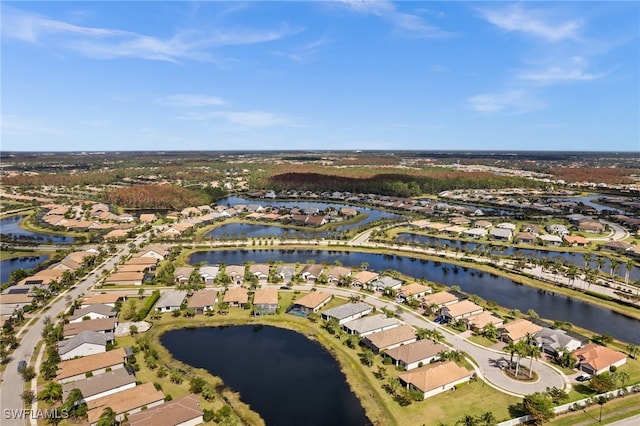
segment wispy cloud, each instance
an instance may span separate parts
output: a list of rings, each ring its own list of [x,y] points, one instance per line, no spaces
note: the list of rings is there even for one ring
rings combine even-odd
[[[517,114],[529,112],[543,108],[544,104],[531,93],[523,90],[509,90],[501,92],[479,94],[468,99],[469,106],[475,111],[488,114],[499,113],[513,113]]]
[[[3,6],[3,18],[2,33],[3,37],[15,39],[49,48],[54,47],[68,49],[90,57],[101,59],[110,59],[126,57],[176,62],[186,59],[202,61],[215,61],[210,50],[219,46],[254,44],[278,40],[300,31],[284,25],[279,28],[261,31],[252,29],[230,30],[212,30],[207,32],[178,30],[170,36],[164,38],[135,32],[109,28],[99,28],[80,26]]]
[[[218,97],[200,94],[175,94],[159,100],[159,103],[163,105],[174,106],[192,107],[215,106],[225,105],[226,103],[223,99]]]
[[[230,123],[244,127],[260,128],[265,127],[288,126],[296,126],[295,120],[280,114],[262,111],[211,111],[209,112],[190,112],[183,114],[177,118],[181,120],[198,121],[209,121],[215,119],[224,119]]]
[[[608,74],[604,73],[595,74],[587,71],[588,65],[587,61],[582,57],[572,57],[566,64],[549,66],[545,68],[537,70],[533,70],[521,72],[518,78],[524,80],[532,81],[542,85],[549,85],[562,83],[592,81],[602,78]]]
[[[321,38],[309,42],[291,50],[292,51],[284,51],[280,50],[271,52],[272,54],[278,56],[287,58],[293,61],[302,63],[309,62],[315,57],[319,49],[331,42],[328,38]]]
[[[484,9],[480,10],[480,14],[484,19],[502,29],[510,32],[513,31],[525,33],[553,42],[557,42],[569,39],[579,39],[579,31],[583,24],[581,19],[554,19],[548,16],[548,12],[538,9],[525,8],[522,4],[518,3],[497,9]]]
[[[391,23],[396,31],[408,36],[422,38],[434,38],[450,36],[452,34],[437,27],[429,24],[420,16],[402,12],[397,7],[393,2],[385,0],[340,0],[340,3],[348,10],[356,13],[374,15]]]
[[[64,133],[59,129],[57,129],[38,119],[32,119],[14,115],[2,115],[0,118],[0,134],[14,136],[28,136],[40,134],[46,134],[51,135]]]

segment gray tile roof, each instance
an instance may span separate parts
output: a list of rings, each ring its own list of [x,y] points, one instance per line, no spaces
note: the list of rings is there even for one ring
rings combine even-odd
[[[184,301],[186,297],[186,292],[182,291],[168,291],[163,293],[156,304],[154,308],[163,308],[175,306],[180,306]]]
[[[79,389],[82,393],[83,397],[86,398],[100,394],[100,393],[136,382],[136,378],[135,375],[129,373],[126,368],[119,368],[112,371],[98,375],[82,380],[63,384],[63,399],[66,399],[71,390],[75,388]]]
[[[106,346],[107,342],[114,341],[114,334],[110,332],[102,333],[91,331],[83,331],[67,340],[63,341],[58,344],[58,354],[63,355],[69,352],[85,343],[100,345]]]
[[[341,320],[350,317],[354,315],[363,313],[368,311],[371,312],[373,307],[365,303],[346,303],[346,304],[324,311],[321,315]]]
[[[344,327],[358,334],[367,333],[385,327],[389,327],[395,325],[399,325],[400,323],[397,319],[393,318],[388,318],[384,315],[374,315],[376,316],[365,317],[344,323]]]
[[[71,321],[81,318],[91,313],[95,313],[109,317],[116,317],[117,313],[113,307],[107,305],[101,304],[96,304],[80,309],[76,309],[73,314],[69,319]]]

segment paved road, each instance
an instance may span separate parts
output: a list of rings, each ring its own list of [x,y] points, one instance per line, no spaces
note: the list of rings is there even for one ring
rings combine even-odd
[[[459,335],[451,333],[446,329],[428,320],[424,317],[412,311],[405,310],[400,316],[403,321],[415,327],[422,328],[437,329],[442,332],[447,343],[457,350],[465,352],[473,359],[477,366],[478,376],[483,378],[495,387],[504,392],[517,396],[522,396],[536,392],[545,391],[547,387],[556,387],[562,389],[569,384],[567,377],[558,370],[545,363],[536,360],[533,364],[533,369],[540,377],[538,381],[531,383],[520,382],[509,378],[503,373],[502,368],[510,360],[510,355],[491,349],[473,344]],[[363,301],[379,308],[385,307],[395,311],[399,305],[393,302],[382,300],[372,296],[348,290],[329,287],[322,287],[322,291],[346,297],[357,295],[363,297]],[[293,287],[297,289],[309,290],[311,285]],[[523,360],[523,364],[528,367],[529,359]]]
[[[17,365],[20,360],[26,360],[29,364],[37,343],[41,338],[42,331],[44,327],[44,318],[48,316],[53,319],[67,308],[67,295],[74,299],[79,296],[97,283],[100,277],[100,271],[105,268],[111,270],[119,260],[121,255],[128,255],[130,250],[128,245],[121,245],[118,250],[78,283],[74,288],[62,294],[53,302],[49,304],[50,308],[41,315],[36,323],[30,326],[28,330],[20,337],[20,345],[13,353],[5,371],[2,376],[0,388],[0,404],[2,411],[0,423],[4,426],[24,426],[28,418],[14,418],[3,410],[20,409],[24,407],[20,396],[24,383],[22,377],[17,371]],[[136,245],[143,241],[145,237],[141,236],[136,241]]]
[[[637,415],[632,417],[618,421],[611,423],[608,424],[611,426],[635,426],[640,425],[640,415]]]

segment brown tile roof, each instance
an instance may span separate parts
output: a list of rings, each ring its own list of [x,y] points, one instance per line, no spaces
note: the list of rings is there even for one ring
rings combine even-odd
[[[0,297],[0,304],[6,305],[21,304],[28,304],[32,302],[34,296],[27,294],[23,294],[17,293],[19,294],[2,294]]]
[[[336,266],[332,268],[325,274],[334,278],[340,278],[349,274],[352,272],[350,268],[345,267],[341,266]]]
[[[589,365],[597,371],[604,369],[621,360],[627,358],[625,354],[594,343],[590,343],[581,348],[574,351],[573,355],[580,363]]]
[[[459,366],[454,362],[449,361],[447,362],[440,362],[427,365],[399,375],[399,378],[406,383],[409,383],[421,391],[426,392],[439,388],[445,385],[462,379],[466,377],[470,377],[473,374],[463,367]]]
[[[423,298],[423,304],[428,305],[434,304],[440,305],[451,302],[459,300],[458,297],[450,293],[444,291],[428,295]]]
[[[483,312],[468,317],[464,320],[469,324],[469,326],[475,327],[481,329],[491,323],[497,326],[502,324],[503,320],[495,315],[488,311],[483,311]]]
[[[95,294],[86,296],[83,301],[81,305],[102,304],[114,303],[121,299],[125,300],[127,296],[125,293],[106,293],[104,294]]]
[[[228,303],[239,303],[244,304],[248,302],[248,289],[241,287],[234,288],[230,288],[226,290],[223,300]]]
[[[122,273],[143,272],[152,265],[140,264],[123,264],[118,266],[118,273]]]
[[[124,265],[153,265],[157,264],[158,260],[156,258],[150,257],[133,257],[125,262]]]
[[[277,288],[265,288],[263,289],[257,289],[254,294],[254,298],[253,303],[256,304],[267,304],[278,305],[278,292]]]
[[[256,273],[260,273],[268,276],[269,274],[269,265],[263,264],[254,264],[249,266],[249,271],[254,274]]]
[[[135,409],[160,401],[164,401],[164,394],[160,391],[156,390],[154,384],[149,382],[135,387],[87,402],[88,414],[88,419],[90,424],[96,423],[104,409],[110,406],[116,414],[122,414]]]
[[[306,295],[295,301],[294,304],[297,305],[312,309],[315,309],[326,301],[332,297],[332,295],[327,293],[321,292],[311,292]]]
[[[87,320],[74,323],[64,324],[63,335],[66,336],[72,336],[80,333],[83,331],[93,331],[97,332],[104,331],[111,331],[115,329],[118,321],[117,318],[105,318],[101,319]]]
[[[217,291],[210,289],[204,289],[195,292],[189,301],[187,307],[190,308],[203,308],[209,306],[213,306],[215,303],[217,295]]]
[[[59,362],[58,367],[57,380],[61,380],[70,377],[103,368],[105,368],[124,363],[127,354],[123,348],[119,348],[114,350],[102,353],[87,356],[80,358]]]
[[[144,272],[116,272],[110,276],[105,279],[105,282],[122,282],[137,281],[141,281],[144,277]]]
[[[565,241],[571,244],[581,244],[585,245],[589,243],[589,240],[583,237],[579,236],[570,236],[568,235],[563,237]]]
[[[149,425],[158,426],[174,426],[197,418],[203,415],[203,410],[200,408],[197,395],[192,394],[179,399],[171,401],[153,408],[133,414],[128,417],[128,422],[129,426],[145,426]]]
[[[371,271],[360,271],[353,275],[354,281],[354,282],[358,282],[364,284],[369,283],[367,282],[371,281],[379,276],[380,275],[376,273]]]
[[[528,333],[532,335],[542,330],[542,327],[535,324],[525,319],[518,319],[516,320],[505,324],[500,327],[500,331],[504,331],[513,341],[519,340],[527,336]]]
[[[440,343],[434,342],[428,339],[424,339],[388,350],[385,354],[392,358],[403,362],[407,364],[418,362],[425,359],[433,357],[439,353],[445,351],[449,351],[448,347]]]
[[[378,349],[383,349],[393,345],[403,343],[416,338],[415,330],[409,325],[404,324],[397,327],[387,330],[374,333],[367,336],[364,338],[367,340]]]
[[[245,272],[245,268],[244,266],[236,265],[227,265],[225,268],[225,274],[230,276],[234,275],[238,275],[242,277],[244,277]]]
[[[455,317],[462,315],[468,314],[472,312],[479,311],[483,310],[483,308],[468,300],[466,300],[450,305],[444,307],[441,309],[448,311],[450,316]]]
[[[432,291],[431,287],[422,285],[418,283],[413,283],[401,287],[399,290],[405,297],[413,296],[413,295],[425,292],[429,292]]]

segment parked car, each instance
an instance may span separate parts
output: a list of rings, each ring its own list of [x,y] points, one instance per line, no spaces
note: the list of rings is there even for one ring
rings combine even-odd
[[[579,382],[581,382],[588,381],[591,377],[591,376],[587,374],[583,374],[579,376],[575,379]]]
[[[444,324],[446,321],[446,317],[442,316],[438,316],[440,317],[435,318],[434,322],[438,324]]]
[[[25,369],[27,365],[25,360],[20,360],[18,364],[17,370],[20,374]]]

